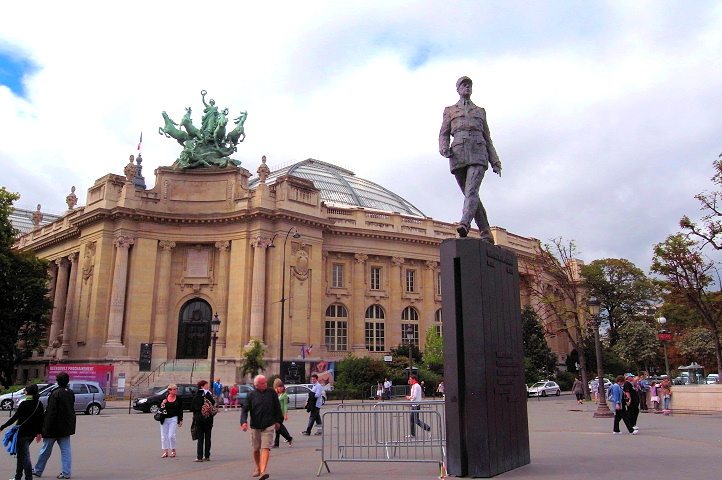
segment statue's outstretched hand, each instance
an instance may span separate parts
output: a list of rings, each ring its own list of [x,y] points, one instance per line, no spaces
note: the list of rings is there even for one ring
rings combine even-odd
[[[501,177],[502,173],[502,168],[501,164],[493,164],[492,167],[493,172],[497,174]]]
[[[452,153],[451,149],[447,147],[448,148],[444,148],[441,150],[441,154],[443,157],[450,158],[452,157]]]

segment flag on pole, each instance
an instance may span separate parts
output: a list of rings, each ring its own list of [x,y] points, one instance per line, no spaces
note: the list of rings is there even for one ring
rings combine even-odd
[[[305,349],[305,351],[306,355],[310,355],[312,351],[313,347],[313,345],[312,345]]]
[[[141,151],[142,137],[142,132],[141,130],[140,138],[137,149],[139,153]]]

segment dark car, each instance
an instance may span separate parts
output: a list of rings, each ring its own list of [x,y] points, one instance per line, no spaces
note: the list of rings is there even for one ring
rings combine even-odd
[[[155,413],[163,399],[167,391],[167,386],[156,391],[151,395],[137,398],[133,401],[132,405],[134,409],[147,413]],[[183,410],[190,410],[191,401],[197,390],[197,386],[194,384],[177,384],[178,390],[177,395],[181,400]]]

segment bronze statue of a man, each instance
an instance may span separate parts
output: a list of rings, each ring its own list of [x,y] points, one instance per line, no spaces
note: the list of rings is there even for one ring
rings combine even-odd
[[[491,163],[493,172],[501,176],[502,166],[491,140],[485,109],[476,106],[470,99],[472,91],[472,81],[469,77],[463,76],[455,83],[461,99],[456,104],[445,108],[439,138],[439,150],[441,155],[449,159],[451,172],[455,177],[464,195],[464,201],[461,220],[457,231],[461,237],[466,237],[469,231],[472,219],[474,219],[480,231],[482,240],[494,244],[486,213],[479,196],[479,190],[487,168]],[[449,142],[452,135],[454,142]]]

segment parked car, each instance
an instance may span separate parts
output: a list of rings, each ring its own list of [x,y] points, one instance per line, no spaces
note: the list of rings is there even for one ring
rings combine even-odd
[[[324,405],[327,399],[327,391],[333,390],[333,386],[329,386],[331,387],[323,387],[323,401]],[[308,383],[310,384],[296,384],[294,385],[304,386],[308,388],[308,389],[312,389],[314,384]]]
[[[249,393],[254,389],[253,386],[249,385],[242,384],[237,386],[239,391],[236,397],[239,407],[242,407]]]
[[[719,383],[719,374],[709,374],[705,379],[705,383],[708,384],[714,384]]]
[[[73,381],[71,380],[68,387],[75,393],[75,411],[84,413],[90,415],[98,415],[102,409],[106,407],[105,393],[98,382],[88,381]],[[44,389],[39,395],[39,399],[45,408],[47,408],[49,395],[59,386],[57,384],[53,384]]]
[[[3,410],[10,410],[14,408],[14,405],[18,404],[26,395],[25,388],[22,388],[17,391],[5,394],[0,396],[0,408]],[[50,385],[46,383],[39,383],[38,386],[40,392],[41,392]]]
[[[167,391],[167,386],[156,390],[153,394],[137,398],[132,403],[132,407],[144,413],[156,413]],[[177,384],[178,389],[177,395],[181,400],[183,410],[190,410],[191,402],[197,391],[197,386],[194,384]]]
[[[589,382],[589,386],[590,392],[594,393],[596,390],[594,384],[598,384],[598,377],[595,378],[595,379]],[[604,386],[605,392],[610,388],[611,388],[612,384],[611,380],[605,377],[603,380],[604,382]]]
[[[684,377],[680,376],[673,378],[672,381],[673,385],[685,385],[690,383],[689,381],[689,377],[685,376]]]
[[[306,384],[294,384],[290,385],[286,385],[286,391],[289,397],[289,408],[304,408],[308,399],[309,393],[312,389]],[[325,404],[326,401],[325,390],[322,399],[322,404]]]
[[[545,397],[552,394],[558,396],[561,394],[561,390],[559,386],[556,382],[546,380],[544,381],[537,382],[530,387],[527,388],[528,396],[538,396]]]

